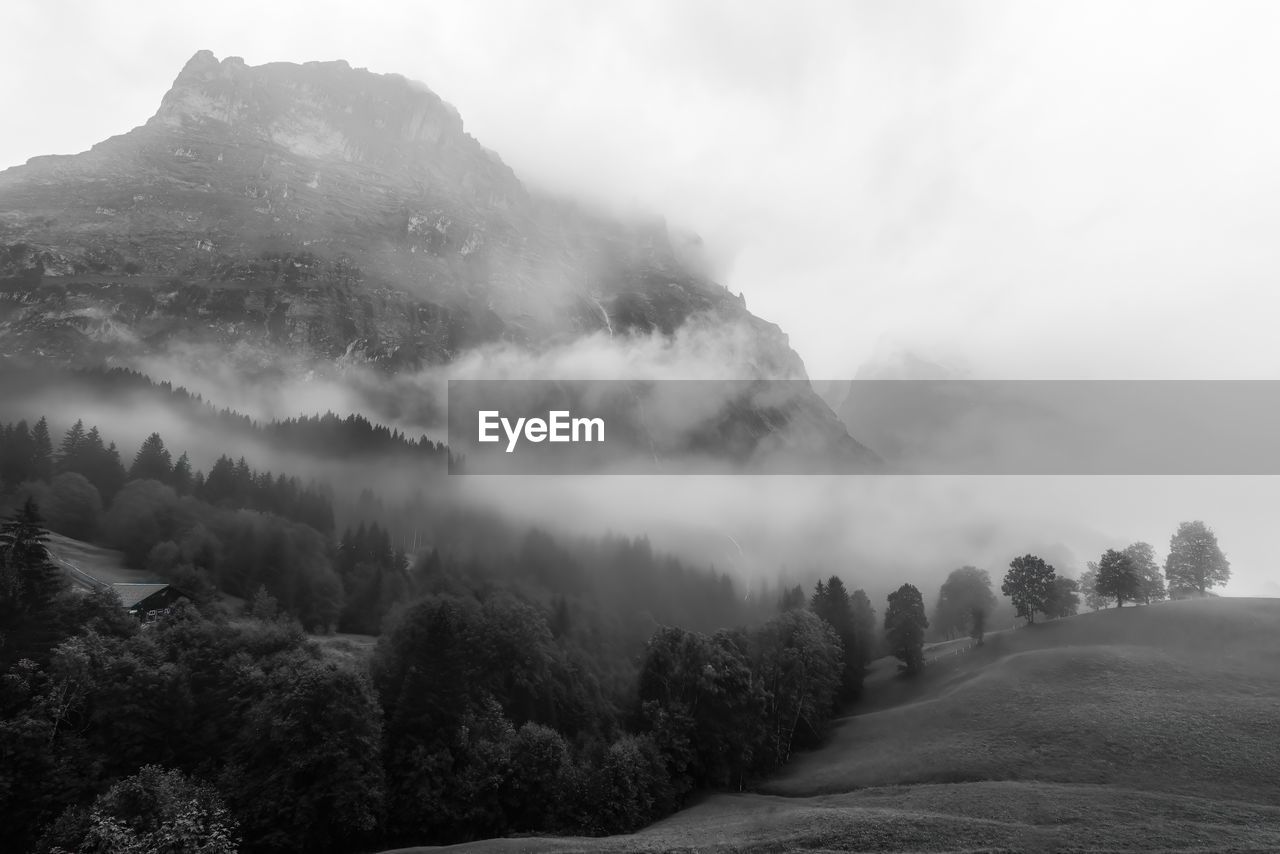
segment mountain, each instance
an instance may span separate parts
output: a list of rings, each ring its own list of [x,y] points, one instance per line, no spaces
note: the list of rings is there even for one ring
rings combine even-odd
[[[131,364],[148,355],[187,360],[198,367],[212,358],[244,376],[301,376],[359,365],[390,373],[448,364],[475,348],[503,342],[535,353],[590,336],[672,335],[691,329],[731,330],[726,376],[807,380],[803,364],[778,326],[749,314],[743,301],[700,271],[696,238],[673,236],[661,220],[621,221],[564,199],[529,191],[499,157],[467,133],[458,111],[420,83],[335,62],[247,64],[201,50],[188,61],[148,122],[77,155],[40,157],[0,173],[0,355],[64,364]]]
[[[466,133],[458,111],[420,84],[334,62],[258,66],[200,51],[188,62],[148,123],[78,155],[39,157],[0,174],[0,282],[6,290],[3,334],[8,346],[63,358],[157,347],[191,335],[222,345],[248,343],[309,358],[352,358],[398,366],[445,362],[469,346],[501,340],[529,345],[600,330],[670,332],[696,313],[748,325],[758,337],[762,371],[798,376],[804,369],[778,328],[751,316],[729,292],[693,271],[661,222],[620,223],[561,200],[531,194],[501,160]]]

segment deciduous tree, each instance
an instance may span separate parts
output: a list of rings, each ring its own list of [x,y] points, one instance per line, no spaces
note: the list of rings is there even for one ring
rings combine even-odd
[[[1098,563],[1094,561],[1089,561],[1085,572],[1081,574],[1079,581],[1079,588],[1087,607],[1094,612],[1106,608],[1108,604],[1107,598],[1097,592]]]
[[[1112,549],[1104,553],[1098,563],[1096,590],[1100,595],[1116,599],[1117,607],[1122,607],[1126,600],[1132,601],[1138,594],[1140,587],[1140,579],[1130,558],[1123,552]]]
[[[1056,619],[1077,614],[1080,603],[1079,584],[1075,579],[1063,576],[1056,576],[1050,590],[1050,595],[1046,603],[1044,612],[1048,617]]]
[[[130,777],[122,779],[96,799],[88,812],[74,810],[65,815],[46,842],[56,850],[129,854],[133,852],[194,852],[198,854],[234,854],[238,849],[237,827],[214,788],[190,780],[179,771],[148,764]]]
[[[1037,556],[1029,554],[1013,559],[1002,583],[1002,593],[1011,599],[1018,616],[1025,618],[1028,624],[1034,623],[1034,616],[1036,612],[1044,613],[1052,594],[1052,588],[1056,574],[1053,567]]]
[[[1171,593],[1175,595],[1185,595],[1193,593],[1203,596],[1213,587],[1226,584],[1230,578],[1230,564],[1219,547],[1216,536],[1202,521],[1182,522],[1170,542],[1170,551],[1165,563],[1165,574]]]
[[[931,626],[945,638],[950,639],[960,635],[980,637],[974,626],[980,621],[985,625],[985,618],[995,606],[996,602],[991,586],[991,580],[987,571],[971,566],[965,566],[952,571],[940,588]]]
[[[888,596],[888,605],[885,616],[885,633],[888,646],[893,655],[901,660],[906,673],[914,674],[923,668],[923,649],[924,631],[929,625],[920,591],[911,584],[905,584]]]
[[[1163,600],[1167,597],[1164,574],[1155,558],[1153,547],[1145,542],[1136,542],[1127,547],[1123,552],[1131,561],[1140,582],[1134,600],[1146,604]]]

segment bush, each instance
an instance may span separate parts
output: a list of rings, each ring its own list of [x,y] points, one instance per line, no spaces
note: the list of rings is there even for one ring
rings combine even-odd
[[[73,807],[54,824],[42,847],[53,854],[68,854],[72,852],[101,852],[105,854],[143,854],[147,852],[181,852],[193,854],[234,854],[239,849],[235,825],[214,788],[190,780],[181,773],[152,765],[144,767],[132,776],[119,781],[95,800],[89,811]]]

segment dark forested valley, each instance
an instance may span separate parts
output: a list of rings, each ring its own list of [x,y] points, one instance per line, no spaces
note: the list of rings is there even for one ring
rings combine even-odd
[[[0,535],[0,670],[0,804],[21,850],[96,850],[122,834],[154,846],[185,832],[212,851],[352,851],[525,832],[601,834],[632,830],[679,808],[696,790],[745,788],[820,739],[840,705],[855,697],[878,638],[871,601],[833,576],[810,596],[802,587],[744,590],[729,575],[656,552],[645,537],[571,538],[514,523],[449,499],[444,447],[351,417],[331,415],[258,423],[136,374],[112,371],[93,377],[94,386],[146,395],[271,447],[422,465],[421,489],[409,499],[384,497],[372,488],[265,470],[263,462],[207,449],[208,469],[193,464],[179,437],[152,433],[139,447],[122,449],[87,410],[63,431],[38,414],[0,425],[0,475],[6,522]],[[171,586],[182,598],[140,622],[126,613],[110,583],[85,584],[55,560],[52,536],[115,550],[125,569]]]

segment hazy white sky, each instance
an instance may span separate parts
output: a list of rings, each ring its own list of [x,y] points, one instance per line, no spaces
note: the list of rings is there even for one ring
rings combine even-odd
[[[0,56],[8,127],[0,137],[0,166],[41,153],[72,153],[145,121],[187,58],[201,48],[258,62],[336,59],[421,80],[459,108],[470,132],[504,157],[527,181],[657,213],[704,236],[730,289],[745,292],[750,309],[784,327],[815,378],[849,378],[866,359],[905,347],[987,377],[1280,377],[1274,334],[1280,255],[1280,3],[1103,2],[602,2],[591,0],[520,2],[94,2],[6,2],[5,29],[16,37]]]
[[[643,0],[240,2],[8,0],[0,76],[7,120],[0,138],[0,168],[46,153],[72,153],[145,122],[186,60],[200,48],[258,63],[336,59],[421,80],[459,108],[470,132],[501,155],[526,181],[621,207],[654,211],[703,235],[730,289],[745,292],[750,309],[782,326],[816,378],[850,378],[866,360],[905,348],[984,378],[1280,378],[1276,325],[1280,296],[1280,2],[1066,2]],[[1280,594],[1274,567],[1277,478],[1182,479],[1051,484],[1035,479],[1011,480],[1012,497],[989,485],[993,519],[1014,507],[1100,532],[1097,538],[1060,534],[1083,549],[1147,537],[1161,550],[1179,519],[1204,518],[1215,524],[1238,571],[1230,592]],[[971,499],[935,506],[913,499],[890,502],[900,509],[925,508],[885,549],[937,539],[936,570],[984,557],[950,547],[942,528],[964,528]],[[627,501],[617,517],[636,527],[634,502]],[[1022,526],[1052,542],[1052,524]],[[740,539],[760,525],[754,517],[733,530]],[[786,508],[813,507],[788,496]]]

